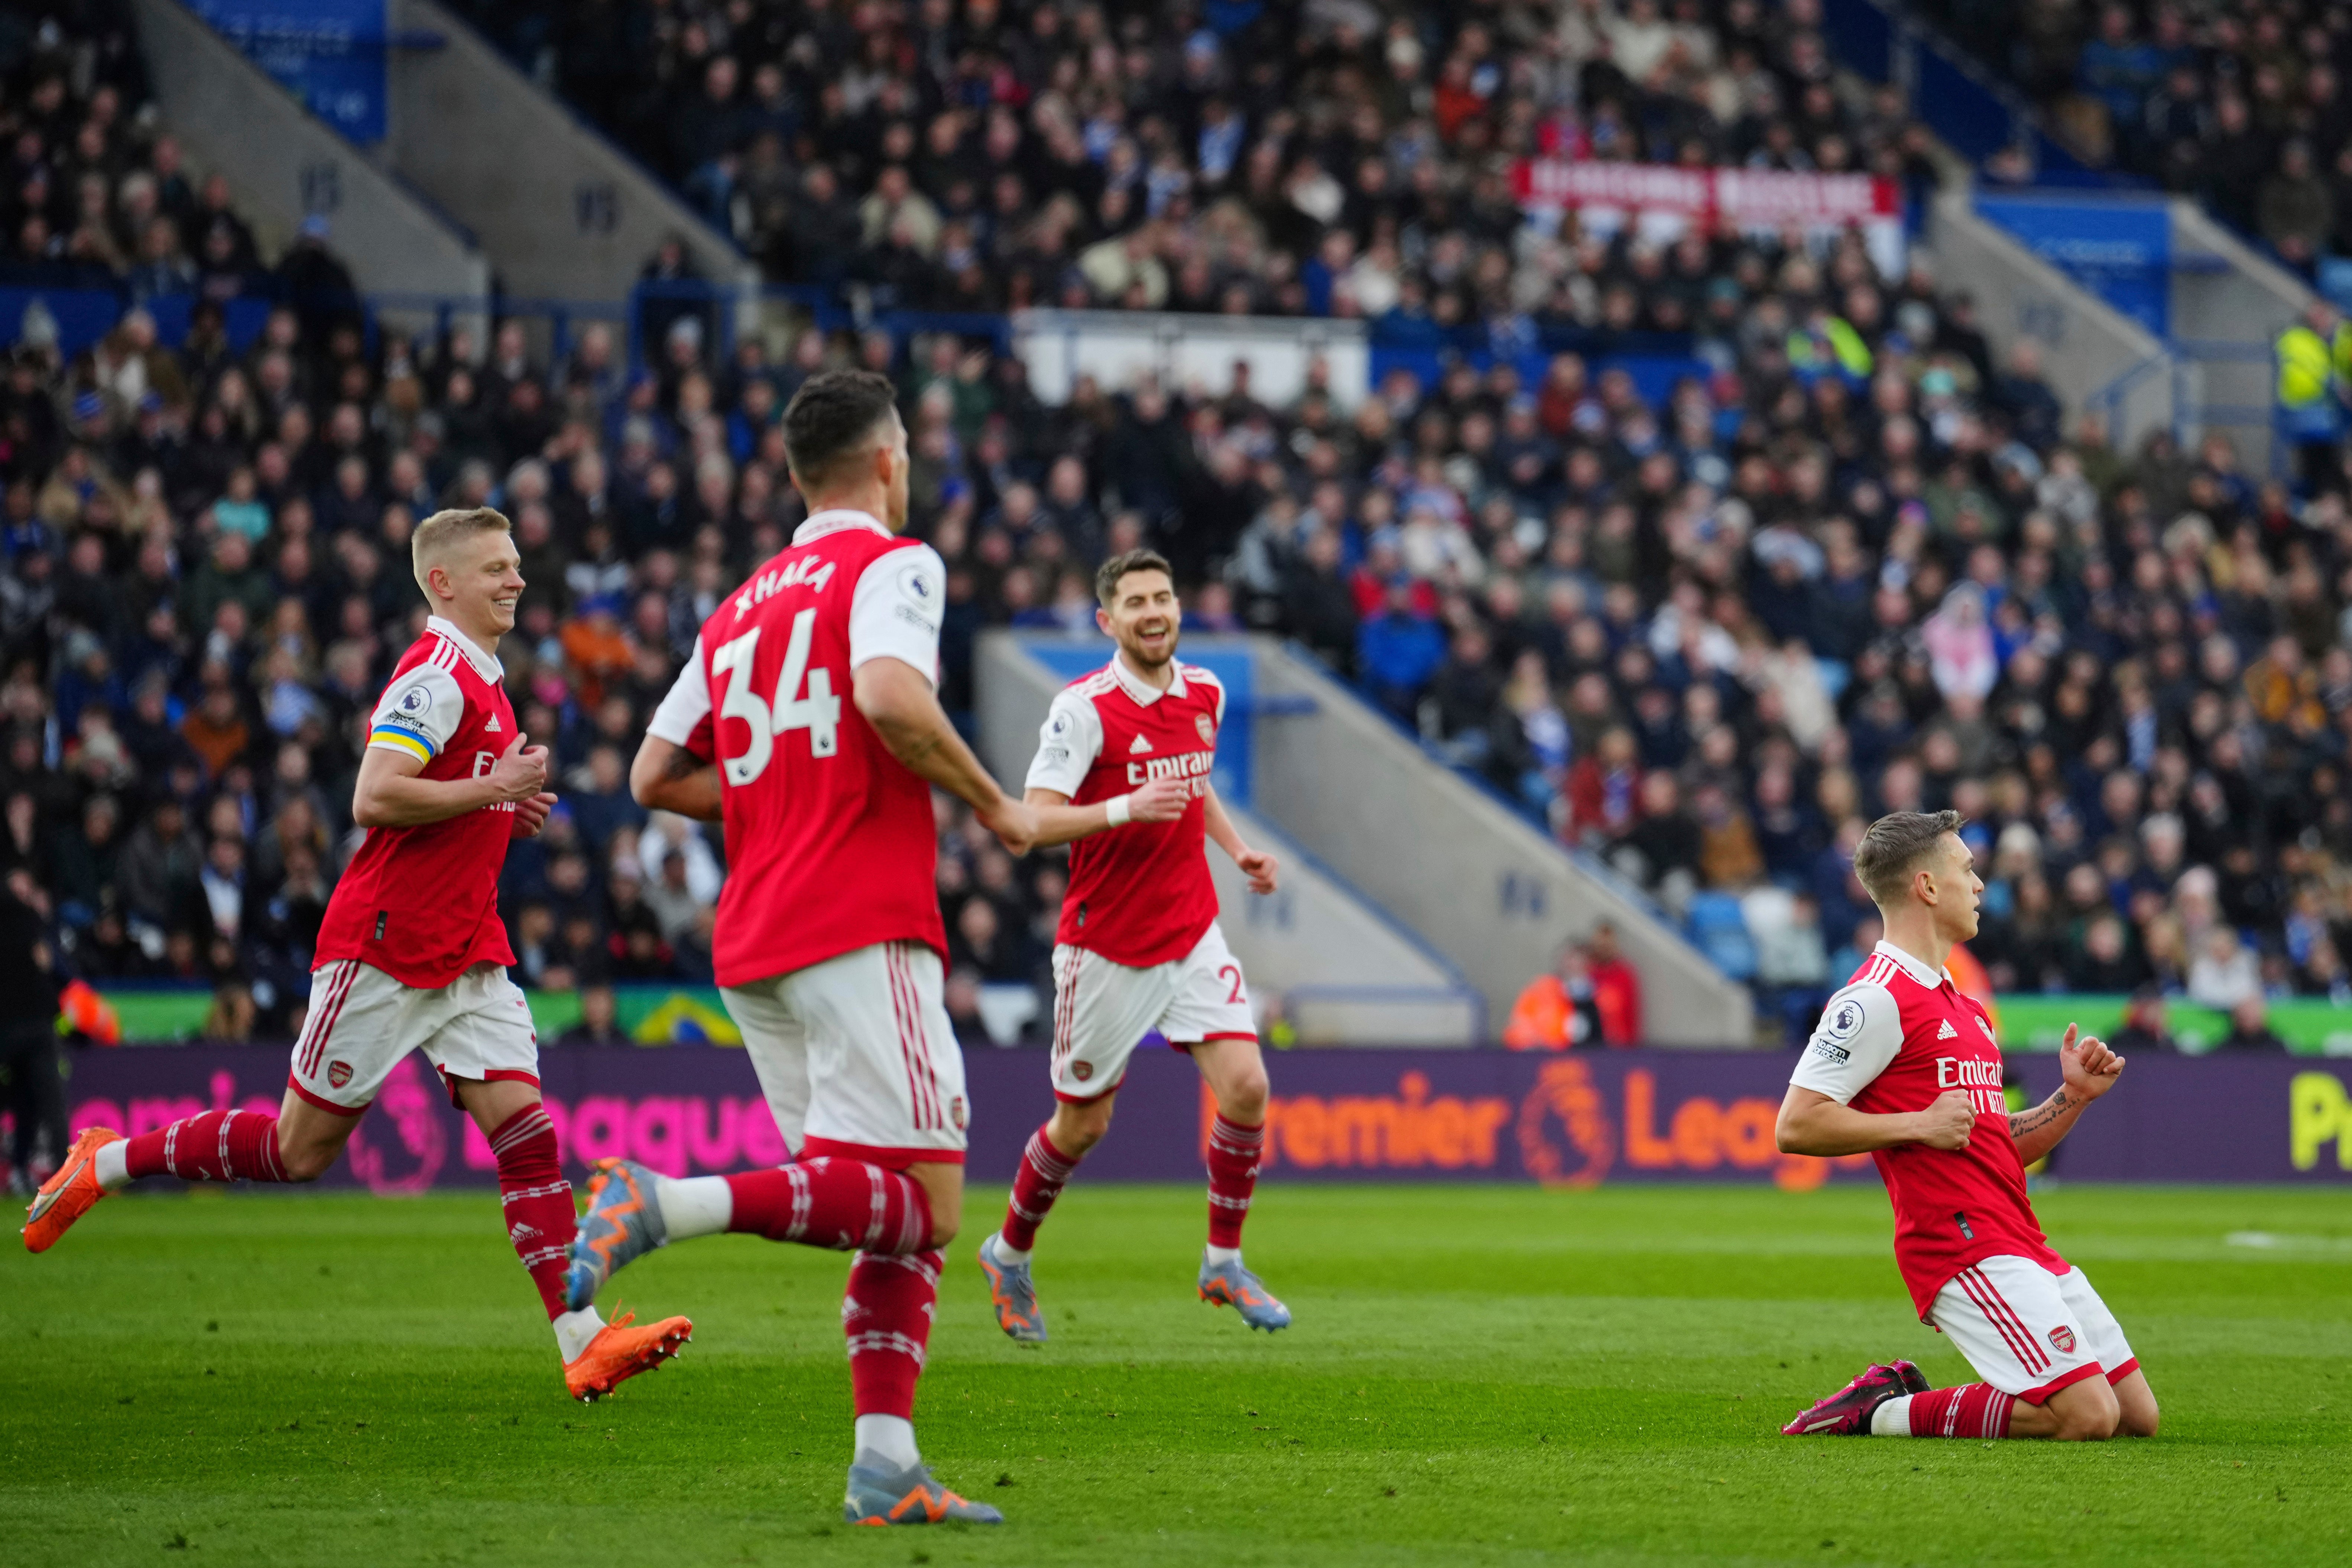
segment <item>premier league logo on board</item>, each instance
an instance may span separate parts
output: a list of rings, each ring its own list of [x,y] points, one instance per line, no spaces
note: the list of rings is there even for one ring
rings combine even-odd
[[[2054,1348],[2062,1354],[2072,1354],[2076,1348],[2076,1338],[2072,1329],[2067,1326],[2062,1325],[2050,1330],[2047,1337]]]
[[[1196,730],[1202,743],[1206,745],[1213,745],[1215,738],[1215,727],[1211,718],[1204,714],[1195,716]]]
[[[1545,1065],[1533,1089],[1521,1103],[1517,1128],[1522,1161],[1528,1173],[1547,1186],[1590,1186],[1599,1184],[1613,1163],[1617,1148],[1616,1131],[1601,1091],[1584,1062],[1570,1059]]]

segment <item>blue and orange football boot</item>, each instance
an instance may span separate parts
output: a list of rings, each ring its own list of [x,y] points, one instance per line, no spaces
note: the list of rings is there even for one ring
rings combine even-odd
[[[656,1172],[635,1163],[617,1158],[599,1161],[588,1189],[590,1203],[579,1220],[566,1275],[566,1306],[575,1311],[591,1305],[604,1284],[623,1267],[649,1251],[667,1245],[668,1239],[658,1200]]]
[[[1044,1343],[1048,1336],[1036,1300],[1031,1266],[1028,1262],[1012,1263],[997,1255],[1003,1233],[992,1231],[978,1249],[977,1258],[989,1285],[992,1304],[1001,1329],[1018,1343]]]
[[[121,1141],[121,1135],[110,1129],[93,1127],[85,1129],[73,1142],[59,1168],[40,1186],[27,1210],[28,1222],[21,1230],[27,1251],[38,1254],[49,1249],[78,1219],[108,1193],[96,1177],[94,1157],[101,1147]]]
[[[1782,1428],[1783,1436],[1868,1436],[1874,1412],[1888,1399],[1928,1391],[1928,1382],[1915,1364],[1901,1360],[1889,1364],[1873,1364],[1838,1392],[1820,1401]]]
[[[1244,1267],[1238,1256],[1226,1263],[1213,1265],[1204,1253],[1198,1279],[1199,1298],[1214,1305],[1234,1307],[1249,1328],[1272,1332],[1292,1325],[1290,1310],[1265,1288],[1262,1280]]]
[[[853,1464],[848,1473],[844,1518],[853,1525],[881,1527],[954,1521],[982,1524],[1002,1524],[1003,1513],[991,1506],[974,1503],[940,1484],[919,1462],[896,1473],[863,1464]]]

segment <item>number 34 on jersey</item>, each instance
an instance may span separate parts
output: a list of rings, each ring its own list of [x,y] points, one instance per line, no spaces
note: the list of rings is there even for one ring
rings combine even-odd
[[[785,654],[772,696],[766,699],[751,689],[751,674],[761,630],[757,627],[720,646],[710,658],[712,677],[726,679],[726,691],[718,710],[720,717],[743,720],[750,734],[750,744],[740,755],[722,760],[727,780],[739,788],[759,778],[772,761],[775,739],[805,729],[813,758],[830,758],[837,754],[842,698],[834,690],[832,672],[823,666],[809,667],[817,609],[801,609],[793,617]]]

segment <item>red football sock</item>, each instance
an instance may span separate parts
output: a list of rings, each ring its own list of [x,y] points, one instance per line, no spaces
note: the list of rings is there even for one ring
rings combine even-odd
[[[843,1314],[853,1385],[854,1414],[912,1417],[916,1386],[925,1361],[943,1255],[936,1249],[898,1256],[862,1251],[855,1258],[848,1279]]]
[[[1028,1142],[1013,1183],[1002,1235],[1006,1244],[1024,1253],[1034,1247],[1036,1230],[1041,1226],[1078,1163],[1078,1158],[1065,1155],[1050,1142],[1045,1127],[1041,1126]]]
[[[541,1296],[551,1321],[566,1311],[564,1277],[577,1223],[572,1188],[562,1172],[556,1132],[543,1105],[535,1103],[509,1117],[488,1136],[497,1160],[504,1217],[512,1245]]]
[[[1244,1127],[1231,1121],[1221,1113],[1214,1118],[1210,1134],[1207,1164],[1209,1182],[1209,1244],[1214,1247],[1237,1248],[1241,1246],[1242,1229],[1250,1205],[1265,1136],[1264,1124]]]
[[[2016,1398],[1982,1383],[1934,1390],[1913,1396],[1907,1411],[1913,1437],[2006,1438]]]
[[[928,1197],[920,1184],[906,1175],[859,1161],[835,1157],[823,1157],[778,1167],[727,1175],[733,1205],[729,1230],[835,1249],[899,1255],[915,1253],[929,1246],[931,1217]]]
[[[264,1113],[242,1110],[214,1110],[185,1118],[161,1130],[131,1137],[125,1151],[126,1169],[131,1178],[167,1174],[189,1180],[226,1181],[241,1179],[274,1183],[287,1183],[278,1143],[278,1119]]]

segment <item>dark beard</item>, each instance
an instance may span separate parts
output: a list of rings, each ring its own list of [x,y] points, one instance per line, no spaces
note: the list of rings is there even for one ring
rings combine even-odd
[[[1120,652],[1139,673],[1149,674],[1155,673],[1175,661],[1179,635],[1171,635],[1166,658],[1158,663],[1150,662],[1144,654],[1124,643],[1119,644]]]

